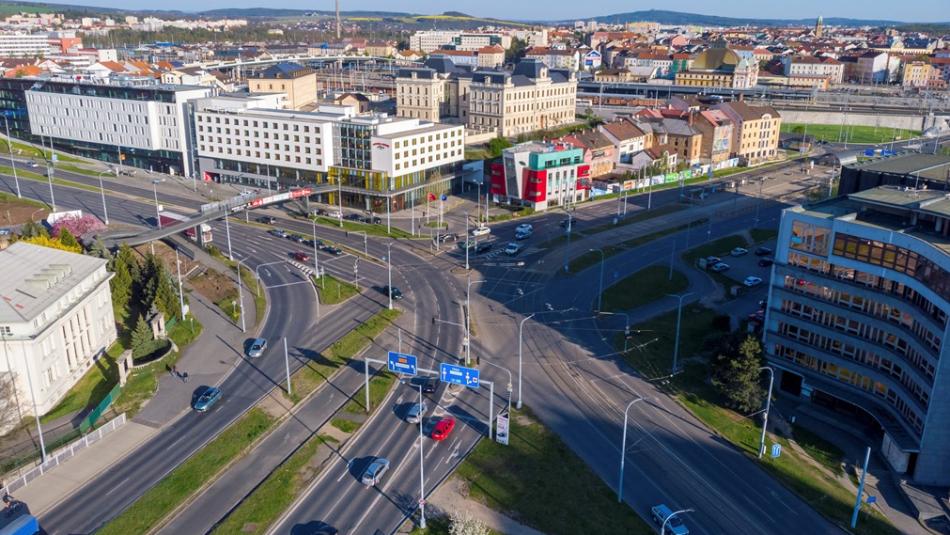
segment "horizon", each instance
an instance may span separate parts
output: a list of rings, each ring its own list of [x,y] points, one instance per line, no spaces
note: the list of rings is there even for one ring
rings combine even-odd
[[[883,0],[869,0],[862,5],[864,13],[855,13],[844,5],[839,10],[829,9],[828,2],[819,0],[803,0],[794,5],[766,5],[750,0],[731,1],[728,6],[713,13],[704,12],[710,4],[696,0],[684,0],[674,9],[645,6],[633,10],[624,0],[605,0],[599,3],[605,7],[601,13],[565,13],[564,9],[571,8],[576,4],[555,2],[562,9],[552,8],[550,2],[545,10],[551,17],[538,17],[536,9],[529,5],[512,6],[500,0],[460,0],[445,8],[433,9],[431,3],[418,0],[404,0],[399,8],[383,0],[365,0],[353,3],[343,0],[340,7],[342,12],[369,11],[402,12],[420,15],[436,15],[449,11],[460,12],[478,18],[494,18],[502,20],[545,22],[583,20],[631,12],[656,10],[704,16],[713,16],[744,19],[806,20],[821,16],[826,19],[843,18],[858,20],[885,20],[904,23],[928,23],[940,9],[942,0],[912,0],[902,3],[900,15],[894,14],[892,4]],[[23,2],[30,4],[60,5],[115,9],[122,11],[164,11],[194,14],[217,9],[290,9],[306,11],[333,11],[333,1],[325,0],[327,7],[290,0],[279,5],[263,5],[257,0],[207,0],[200,10],[186,8],[195,4],[186,0],[166,0],[161,8],[151,7],[151,0],[104,0],[93,2],[62,0],[52,0],[41,2]],[[745,6],[765,7],[754,13]],[[813,5],[814,9],[806,9],[803,5]],[[801,16],[810,12],[812,16]]]

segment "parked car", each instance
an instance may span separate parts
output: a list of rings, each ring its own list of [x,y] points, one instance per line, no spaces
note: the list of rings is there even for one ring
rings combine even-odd
[[[338,247],[328,245],[324,245],[323,250],[329,254],[336,256],[339,256],[343,254],[343,250]]]
[[[516,233],[527,233],[530,235],[533,231],[533,225],[527,223],[523,223],[518,225],[515,229]]]
[[[710,267],[716,264],[721,262],[721,258],[714,256],[709,256],[705,258],[706,262],[706,265]]]
[[[310,255],[307,254],[302,252],[294,252],[293,251],[292,256],[296,261],[303,262],[308,262],[310,259]]]
[[[393,300],[397,300],[402,299],[403,295],[401,291],[398,287],[392,286],[393,287],[388,286],[384,286],[379,289],[384,295],[391,296]]]
[[[321,208],[319,208],[312,211],[312,214],[318,216],[328,216],[329,214],[330,213],[326,210]]]
[[[286,232],[281,229],[273,229],[267,232],[272,235],[277,237],[284,238],[288,235]]]
[[[729,265],[723,262],[719,262],[715,264],[710,268],[710,269],[715,272],[720,273],[730,269]]]
[[[361,215],[354,213],[352,214],[347,214],[344,219],[352,221],[355,221],[362,222],[363,218]]]
[[[255,338],[251,343],[248,348],[247,352],[247,356],[253,358],[257,358],[263,355],[267,348],[267,340],[264,338]]]
[[[759,285],[763,282],[761,278],[756,276],[748,276],[744,279],[743,284],[747,287],[754,287]]]
[[[673,535],[688,535],[689,531],[681,519],[677,516],[672,516],[673,512],[669,507],[664,504],[659,504],[651,508],[651,516],[653,521],[664,531]],[[665,529],[663,527],[665,523]]]
[[[194,402],[193,409],[199,412],[206,412],[221,398],[222,394],[219,388],[209,386],[204,388],[198,395]]]
[[[730,253],[731,256],[736,257],[742,256],[747,254],[748,250],[744,248],[740,247],[735,247],[737,248],[732,249]]]
[[[522,247],[519,243],[513,242],[509,242],[504,251],[507,255],[511,256],[515,256],[521,251]]]
[[[443,418],[436,423],[431,433],[431,438],[436,441],[443,441],[450,435],[456,424],[455,418]]]
[[[382,219],[378,216],[367,216],[362,219],[363,223],[372,224],[378,224],[376,225],[382,224]]]
[[[478,237],[487,235],[491,233],[490,227],[484,226],[480,226],[470,230],[473,237]]]
[[[287,237],[292,241],[293,241],[297,243],[304,243],[306,239],[302,236],[298,234],[292,234]]]
[[[361,476],[361,484],[368,486],[374,486],[378,484],[384,474],[388,471],[390,464],[386,458],[378,457],[374,457],[364,470]]]
[[[754,313],[748,315],[748,321],[756,323],[764,323],[765,311],[763,310],[759,310]]]
[[[768,256],[772,255],[773,251],[770,247],[760,246],[755,249],[754,254],[757,256]]]
[[[339,210],[327,210],[325,216],[331,218],[338,219],[342,218],[342,212]]]
[[[256,221],[261,223],[270,224],[276,224],[277,221],[275,217],[269,216],[262,216],[257,218],[256,217]]]
[[[774,261],[775,260],[770,257],[765,257],[767,258],[763,258],[758,261],[758,266],[763,267],[768,267],[772,265],[773,265]]]
[[[427,406],[425,402],[419,403],[413,403],[409,408],[406,415],[406,422],[413,424],[417,424],[421,422],[424,414],[427,409]]]

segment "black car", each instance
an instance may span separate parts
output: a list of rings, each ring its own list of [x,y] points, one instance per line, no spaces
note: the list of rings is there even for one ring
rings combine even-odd
[[[757,256],[767,256],[772,255],[773,251],[772,249],[768,247],[760,246],[755,249],[754,254]]]
[[[260,223],[271,224],[276,224],[277,221],[275,217],[267,216],[261,216],[256,219],[256,221]]]
[[[758,265],[761,267],[767,267],[771,266],[774,262],[774,260],[770,257],[767,257],[763,258],[758,261]]]
[[[297,234],[291,234],[289,237],[290,240],[295,242],[298,243],[303,243],[307,240],[302,236]]]
[[[344,217],[344,219],[345,219],[358,222],[362,221],[362,217],[358,214],[349,214]]]
[[[366,216],[361,219],[362,222],[369,224],[382,224],[382,220],[380,217],[376,216]]]
[[[327,245],[323,247],[323,250],[329,254],[337,256],[339,256],[343,254],[343,250],[337,247]]]
[[[386,286],[382,286],[384,287],[380,287],[380,291],[385,295],[391,295],[393,300],[398,300],[402,298],[403,294],[399,288],[394,286],[392,287]]]
[[[430,393],[435,393],[437,386],[437,382],[435,378],[427,376],[413,378],[410,382],[411,385],[417,388],[421,385],[423,393],[429,394]]]

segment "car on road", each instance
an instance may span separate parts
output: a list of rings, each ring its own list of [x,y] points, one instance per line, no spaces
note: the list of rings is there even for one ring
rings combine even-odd
[[[770,257],[766,257],[761,259],[758,262],[758,266],[763,267],[768,267],[774,264],[774,259]]]
[[[754,287],[759,285],[763,282],[762,278],[755,276],[748,276],[744,279],[743,284],[747,287]]]
[[[435,393],[437,386],[437,380],[433,377],[425,376],[413,378],[410,382],[411,385],[417,388],[421,386],[423,394]]]
[[[382,224],[382,219],[378,216],[366,216],[361,219],[362,222],[369,224],[375,224],[377,225]]]
[[[443,418],[436,423],[431,433],[431,438],[436,441],[442,441],[449,437],[456,424],[455,418]]]
[[[383,476],[389,469],[390,463],[386,458],[380,457],[374,457],[364,470],[360,479],[362,484],[368,486],[374,486],[378,484]]]
[[[301,235],[297,234],[292,234],[287,237],[292,241],[298,243],[304,243],[307,239]]]
[[[264,338],[257,338],[252,340],[248,348],[247,352],[247,356],[253,358],[257,358],[262,356],[267,348],[267,340]]]
[[[291,254],[294,259],[295,260],[301,262],[306,262],[310,260],[310,255],[297,251],[299,252],[294,252]]]
[[[383,286],[379,289],[384,295],[391,296],[392,300],[397,300],[402,299],[403,295],[401,291],[398,287],[392,286],[393,287],[387,286]]]
[[[464,241],[458,242],[458,248],[463,251],[467,249],[474,249],[476,246],[476,242],[473,240],[466,240]]]
[[[458,233],[447,233],[438,235],[438,239],[440,243],[444,243],[450,241],[458,241],[459,237]]]
[[[673,512],[666,504],[659,504],[651,508],[651,515],[652,519],[665,533],[669,533],[673,535],[688,535],[689,531],[683,521],[677,516],[673,516]]]
[[[338,247],[333,246],[329,245],[324,245],[323,250],[329,254],[336,256],[339,256],[343,254],[343,250]]]
[[[32,168],[36,168],[40,166],[39,165],[36,161],[31,160],[28,164],[28,166]]]
[[[710,268],[713,272],[715,272],[720,273],[726,271],[730,268],[729,264],[723,262],[719,262],[715,264]]]
[[[748,250],[744,248],[740,247],[736,247],[730,251],[730,255],[734,257],[737,257],[745,255],[748,253]]]
[[[216,387],[209,387],[203,387],[194,402],[193,409],[199,412],[206,412],[221,398],[222,394],[221,390]]]
[[[413,424],[417,424],[421,422],[424,414],[427,409],[427,406],[425,402],[418,402],[412,404],[407,411],[406,416],[406,422]]]
[[[522,248],[521,244],[515,242],[511,242],[507,244],[505,250],[504,248],[504,253],[510,256],[515,256],[520,252]]]
[[[281,229],[273,229],[267,232],[272,235],[277,237],[284,238],[288,236],[288,233]]]
[[[527,233],[530,235],[533,231],[533,225],[526,223],[522,223],[517,226],[515,230],[516,233]]]
[[[532,229],[527,231],[518,230],[515,234],[515,239],[518,240],[524,240],[530,237],[533,233]]]
[[[755,249],[754,254],[757,256],[768,256],[772,255],[773,251],[773,249],[764,246],[760,246]]]
[[[487,235],[491,233],[490,227],[484,226],[480,226],[471,230],[471,235],[474,237],[478,237]]]
[[[256,221],[260,223],[271,224],[276,224],[277,221],[275,217],[269,216],[262,216],[257,218],[256,217]]]
[[[492,249],[493,243],[491,242],[479,242],[475,247],[475,253],[478,254],[484,253],[489,251]]]
[[[347,214],[344,219],[352,221],[362,222],[363,218],[361,215],[354,213],[352,214]]]

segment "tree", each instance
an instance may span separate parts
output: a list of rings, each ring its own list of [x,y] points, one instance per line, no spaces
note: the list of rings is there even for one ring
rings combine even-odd
[[[132,296],[134,288],[134,280],[131,273],[129,265],[124,261],[114,261],[113,268],[114,277],[110,280],[110,284],[113,306],[115,315],[119,322],[123,324],[129,313],[129,306]]]
[[[20,231],[21,238],[32,238],[42,236],[49,236],[47,229],[43,225],[33,221],[29,221],[22,225]]]
[[[489,528],[466,512],[453,511],[450,518],[449,535],[489,535],[491,532]]]
[[[81,250],[81,246],[72,233],[65,227],[60,227],[59,229],[58,238],[61,244],[66,247],[73,248],[78,248]]]
[[[492,139],[488,143],[488,150],[490,158],[496,158],[501,156],[503,150],[512,146],[510,142],[505,138],[501,137],[497,137]]]
[[[179,317],[180,313],[180,309],[177,292],[173,289],[170,276],[162,264],[161,265],[154,275],[155,279],[155,286],[153,303],[154,307],[163,313],[167,319]]]
[[[133,353],[133,357],[140,357],[149,353],[152,349],[154,337],[151,329],[144,319],[142,315],[139,315],[131,337],[131,348]]]
[[[759,380],[762,363],[762,348],[760,342],[752,336],[748,336],[736,347],[733,343],[731,349],[719,354],[713,364],[713,371],[712,384],[727,401],[727,405],[741,412],[746,413],[756,410],[762,405],[764,392]]]
[[[512,38],[511,43],[505,54],[505,63],[509,64],[516,63],[522,59],[525,55],[528,47],[526,41],[518,38]]]

